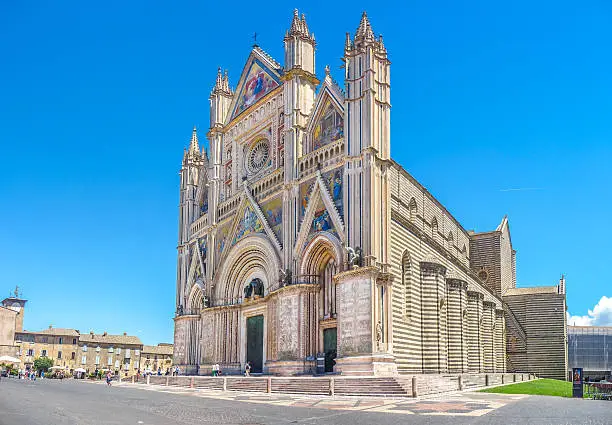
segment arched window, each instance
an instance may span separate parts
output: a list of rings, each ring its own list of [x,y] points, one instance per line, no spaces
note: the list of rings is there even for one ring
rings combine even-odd
[[[415,198],[411,198],[409,202],[409,207],[408,205],[409,211],[409,217],[410,221],[414,223],[416,219],[418,212],[418,207]]]
[[[432,238],[435,240],[439,239],[438,238],[438,222],[435,216],[432,220],[431,224],[432,234]]]
[[[454,238],[452,232],[449,232],[447,239],[448,243],[449,250],[450,249],[452,249],[454,244]]]
[[[402,286],[404,291],[403,304],[403,311],[405,319],[408,320],[410,319],[411,311],[412,292],[411,281],[411,264],[410,255],[407,251],[403,254],[402,261]]]

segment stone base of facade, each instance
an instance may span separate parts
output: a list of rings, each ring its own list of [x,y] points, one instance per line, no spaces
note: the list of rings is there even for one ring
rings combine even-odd
[[[267,361],[266,363],[267,373],[271,375],[282,376],[291,376],[309,374],[313,374],[317,368],[314,361],[285,360],[279,361]]]
[[[394,356],[390,354],[371,354],[373,355],[353,356],[341,357],[336,359],[336,365],[335,369],[343,376],[393,376],[398,375],[398,371]]]

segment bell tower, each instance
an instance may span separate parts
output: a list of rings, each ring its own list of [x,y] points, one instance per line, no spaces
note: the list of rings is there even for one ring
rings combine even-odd
[[[184,153],[180,175],[179,227],[178,244],[177,287],[177,293],[176,304],[177,308],[180,306],[185,307],[185,302],[188,295],[186,286],[189,263],[189,250],[188,243],[190,235],[190,226],[199,216],[199,209],[196,200],[196,194],[198,186],[200,168],[202,164],[202,154],[199,147],[197,134],[197,130],[194,126],[189,147]]]
[[[291,231],[285,232],[283,246],[293,248],[297,234],[297,222],[299,199],[299,186],[296,182],[298,178],[297,162],[303,151],[302,146],[307,120],[313,108],[316,88],[319,82],[315,74],[315,49],[316,45],[314,35],[310,32],[304,15],[300,16],[296,8],[292,20],[291,25],[284,38],[284,67],[283,84],[285,144],[284,179],[289,188],[284,194],[283,205],[283,221]],[[293,258],[291,249],[284,249],[284,267],[292,267]]]
[[[390,62],[381,36],[376,38],[366,13],[364,12],[354,37],[347,32],[344,51],[346,93],[345,102],[345,130],[347,162],[346,167],[347,183],[344,188],[346,201],[345,220],[348,230],[348,244],[352,247],[360,247],[364,257],[364,265],[386,265],[388,261],[389,244],[390,216],[389,193],[387,177],[390,155]]]

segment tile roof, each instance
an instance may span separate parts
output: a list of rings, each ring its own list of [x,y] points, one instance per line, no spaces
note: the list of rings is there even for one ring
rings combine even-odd
[[[127,335],[94,334],[81,334],[80,338],[80,342],[86,344],[92,344],[90,343],[99,344],[104,343],[108,344],[112,344],[139,345],[143,345],[141,341],[137,336]]]
[[[81,336],[78,330],[67,328],[49,328],[39,331],[28,331],[24,330],[18,333],[29,334],[36,334],[56,336]]]
[[[144,345],[142,350],[141,351],[142,354],[148,354],[169,355],[173,355],[173,345],[162,345],[154,346]]]

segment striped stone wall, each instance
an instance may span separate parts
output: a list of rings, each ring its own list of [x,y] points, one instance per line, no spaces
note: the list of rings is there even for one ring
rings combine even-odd
[[[565,309],[565,294],[559,294],[557,287],[518,288],[510,290],[504,298],[505,303],[510,311],[506,313],[506,318],[509,323],[516,318],[525,335],[524,343],[516,329],[515,325],[508,327],[507,344],[508,344],[509,366],[513,371],[534,373],[538,376],[564,380],[567,368],[567,331]]]
[[[393,276],[392,305],[393,352],[399,371],[405,373],[458,373],[469,370],[477,372],[484,372],[484,343],[489,342],[489,371],[504,363],[503,359],[495,361],[494,356],[506,357],[504,353],[494,352],[492,327],[496,309],[502,309],[502,301],[492,289],[485,286],[470,267],[469,250],[469,235],[456,221],[428,192],[403,170],[392,168],[390,172],[391,194],[390,272]],[[490,304],[488,329],[484,326],[483,302]]]

